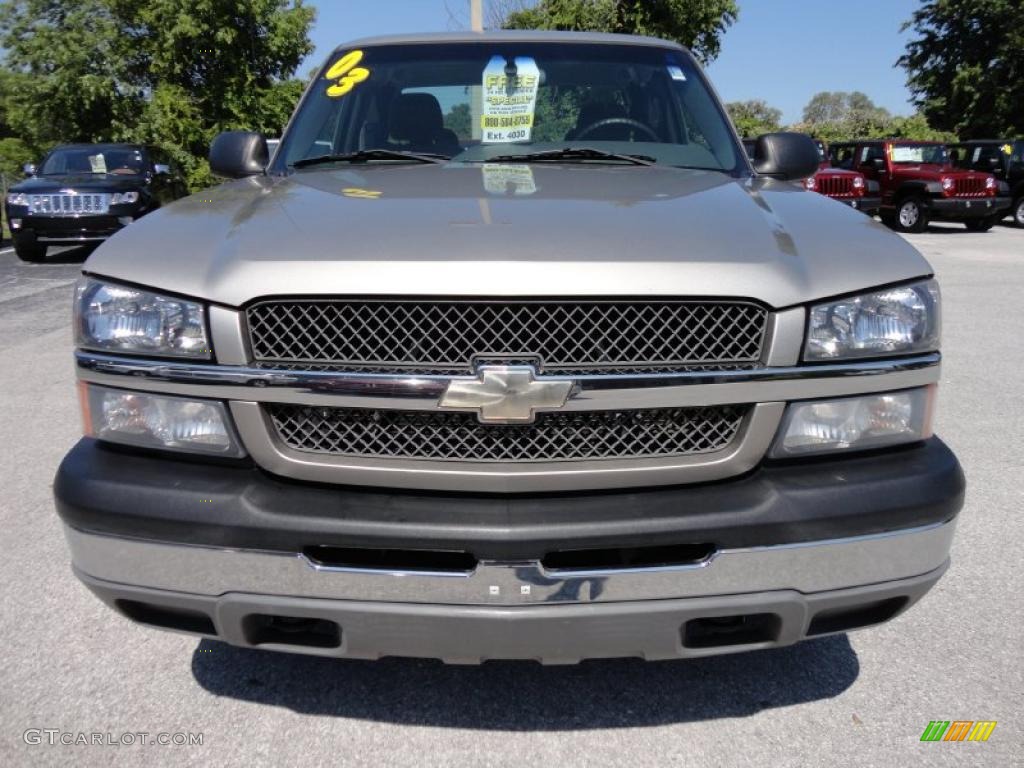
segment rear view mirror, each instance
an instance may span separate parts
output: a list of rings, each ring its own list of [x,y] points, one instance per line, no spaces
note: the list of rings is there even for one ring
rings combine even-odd
[[[761,135],[756,141],[754,147],[753,168],[759,175],[786,180],[802,179],[814,175],[819,166],[819,158],[818,149],[814,141],[807,135],[793,132],[781,132]]]
[[[228,178],[239,178],[262,174],[269,160],[267,145],[263,136],[255,132],[241,131],[229,131],[218,135],[211,146],[209,154],[210,169],[215,175]]]

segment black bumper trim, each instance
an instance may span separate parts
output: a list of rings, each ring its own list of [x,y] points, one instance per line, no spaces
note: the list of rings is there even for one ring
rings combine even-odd
[[[984,218],[996,215],[999,211],[1008,208],[1010,204],[1010,199],[1006,197],[992,197],[967,199],[959,198],[938,198],[930,200],[929,207],[932,216],[938,218],[948,218],[958,220]]]
[[[870,214],[877,212],[881,206],[881,198],[876,196],[874,197],[847,198],[831,198],[857,210]]]
[[[111,450],[90,439],[82,439],[66,456],[57,473],[54,487],[57,509],[64,522],[81,531],[186,544],[292,552],[314,545],[468,551],[480,559],[504,560],[537,559],[552,550],[695,542],[708,542],[719,548],[761,546],[863,535],[945,522],[956,516],[963,502],[964,477],[954,454],[935,438],[919,446],[871,455],[763,467],[741,477],[710,484],[624,491],[528,496],[500,496],[403,492],[301,483],[274,477],[256,468],[191,463],[161,456],[137,455]]]

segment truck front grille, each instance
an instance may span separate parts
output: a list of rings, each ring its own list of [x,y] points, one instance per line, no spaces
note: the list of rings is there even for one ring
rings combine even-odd
[[[280,440],[292,450],[337,456],[475,462],[573,461],[607,459],[684,456],[722,451],[732,443],[750,406],[724,406],[638,410],[541,413],[532,425],[502,426],[481,425],[473,413],[336,408],[271,403],[266,409]]]
[[[853,197],[852,177],[842,176],[820,176],[817,181],[819,192],[827,196],[834,197]]]
[[[451,374],[472,373],[475,363],[510,360],[535,364],[542,373],[563,374],[627,371],[664,372],[695,368],[753,366],[760,360],[768,316],[766,309],[746,301],[633,300],[439,301],[407,300],[271,300],[252,305],[246,312],[253,355],[259,365],[306,364],[358,371]]]
[[[108,213],[111,195],[103,193],[61,193],[59,194],[28,194],[28,208],[31,213],[58,216],[102,215]]]
[[[984,178],[957,178],[956,183],[955,195],[958,197],[982,197],[986,194]]]

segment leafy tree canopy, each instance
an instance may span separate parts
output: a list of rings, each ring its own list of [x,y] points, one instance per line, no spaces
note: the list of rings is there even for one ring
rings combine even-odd
[[[1024,134],[1024,3],[1019,0],[927,0],[903,28],[911,29],[915,36],[898,62],[908,73],[908,83],[917,105],[931,124],[942,130],[957,132],[963,139],[1013,137]]]
[[[501,22],[503,27],[513,29],[539,29],[593,31],[647,35],[673,40],[687,47],[703,62],[709,62],[718,55],[722,36],[728,27],[736,21],[739,11],[736,0],[540,0],[536,4],[509,11]]]
[[[762,100],[751,100],[726,103],[726,109],[741,137],[755,137],[765,133],[780,131],[782,114],[781,110],[772,107]]]
[[[0,3],[0,47],[4,52],[0,97],[8,130],[39,152],[57,143],[75,141],[136,141],[157,144],[178,156],[194,189],[211,181],[205,155],[210,141],[221,129],[248,128],[274,134],[280,132],[301,92],[302,84],[291,78],[302,59],[313,49],[307,35],[316,12],[299,0],[6,0]]]

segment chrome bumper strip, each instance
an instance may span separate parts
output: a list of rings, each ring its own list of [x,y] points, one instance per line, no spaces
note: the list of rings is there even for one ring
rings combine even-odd
[[[587,572],[548,572],[536,561],[517,563],[482,562],[472,573],[445,574],[317,567],[300,554],[223,549],[153,542],[86,533],[64,526],[75,566],[82,574],[115,583],[203,595],[240,593],[386,602],[465,605],[515,605],[628,601],[708,596],[790,589],[807,594],[908,578],[933,571],[947,561],[956,521],[866,536],[765,547],[722,550],[709,560],[689,566],[598,570]]]
[[[75,352],[78,375],[83,380],[115,387],[219,399],[408,410],[436,410],[441,396],[451,381],[476,381],[473,376],[401,375],[344,372],[276,370],[244,366],[129,358],[87,351]],[[832,397],[922,386],[938,381],[940,355],[936,353],[906,358],[836,364],[768,367],[746,370],[657,374],[573,375],[576,385],[563,410],[567,411],[720,405]]]

